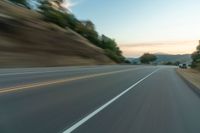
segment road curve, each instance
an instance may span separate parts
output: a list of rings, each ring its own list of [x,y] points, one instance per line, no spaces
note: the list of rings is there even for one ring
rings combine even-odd
[[[46,68],[24,69],[0,69],[0,133],[87,133],[200,133],[200,98],[176,73],[174,67],[154,66],[93,66],[95,67]],[[64,80],[63,82],[54,83],[54,81],[59,81]],[[16,89],[24,86],[28,86],[22,89]],[[12,88],[12,91],[4,91]],[[37,87],[32,85],[37,83]],[[43,84],[49,82],[51,84]]]

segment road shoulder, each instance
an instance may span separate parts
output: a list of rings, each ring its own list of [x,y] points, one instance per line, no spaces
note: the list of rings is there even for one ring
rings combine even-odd
[[[199,97],[200,95],[200,71],[195,70],[191,69],[176,69],[177,74],[193,89],[197,94],[198,92]]]

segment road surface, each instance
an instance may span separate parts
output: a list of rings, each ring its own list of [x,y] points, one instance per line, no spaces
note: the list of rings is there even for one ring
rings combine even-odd
[[[88,133],[200,133],[200,98],[176,73],[174,67],[156,66],[119,66],[114,66],[73,67],[22,69],[0,69],[0,133]]]

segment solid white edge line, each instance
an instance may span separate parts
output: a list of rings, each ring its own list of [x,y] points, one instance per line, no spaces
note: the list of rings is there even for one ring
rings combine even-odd
[[[44,74],[49,73],[64,72],[71,72],[78,71],[82,70],[80,71],[85,70],[91,70],[92,69],[93,70],[98,69],[102,69],[102,67],[94,67],[90,68],[84,67],[86,68],[79,68],[81,69],[77,68],[69,70],[53,70],[55,71],[48,70],[50,71],[46,70],[45,70],[41,72],[34,71],[20,72],[14,73],[16,72],[10,73],[0,73],[0,76],[8,76],[21,75],[36,74]],[[109,68],[108,66],[104,66],[104,67],[108,67]]]
[[[31,72],[17,73],[4,73],[0,74],[0,76],[8,76],[21,75],[35,74],[51,73],[62,72],[68,71],[66,70],[54,70],[56,71],[51,71],[37,72]]]
[[[0,76],[5,76],[20,75],[35,74],[40,74],[49,73],[64,72],[71,72],[79,70],[86,70],[95,69],[99,69],[97,68],[80,68],[82,69],[78,69],[66,70],[61,70],[47,71],[40,72],[34,71],[27,72],[23,72],[19,73],[21,72],[17,73],[4,73],[0,74]]]
[[[132,89],[140,83],[149,77],[153,74],[157,72],[157,71],[161,69],[158,69],[154,71],[138,81],[127,89],[112,99],[100,107],[96,110],[85,117],[79,121],[69,128],[62,133],[70,133],[72,132],[83,124],[91,118],[97,114],[111,104],[122,96],[126,93]]]

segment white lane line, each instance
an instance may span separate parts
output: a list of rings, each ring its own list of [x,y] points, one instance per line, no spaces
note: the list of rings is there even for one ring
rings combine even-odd
[[[83,124],[87,121],[93,117],[101,111],[107,107],[122,96],[132,89],[143,81],[149,77],[153,74],[157,72],[157,71],[161,69],[158,69],[154,71],[143,78],[141,79],[137,82],[121,93],[106,103],[93,112],[88,115],[79,121],[69,128],[62,133],[70,133],[72,132]]]
[[[36,72],[32,71],[34,72],[21,72],[17,73],[19,72],[15,73],[4,73],[0,74],[0,76],[6,76],[19,75],[34,74],[50,73],[63,72],[70,72],[84,70],[98,69],[102,69],[100,68],[82,68],[80,69],[76,68],[78,69],[66,70],[58,70],[50,71]]]
[[[21,75],[34,74],[38,74],[49,73],[64,72],[70,72],[84,70],[94,70],[99,69],[100,70],[104,68],[111,68],[108,66],[105,66],[101,67],[97,67],[83,68],[77,68],[69,70],[58,70],[50,71],[46,70],[45,72],[45,70],[41,72],[34,71],[30,72],[24,72],[10,73],[3,73],[1,74],[0,72],[0,76],[10,76],[14,75],[12,76],[17,75]]]
[[[22,73],[24,72],[20,73],[6,73],[0,74],[0,76],[6,76],[19,75],[33,74],[37,74],[48,73],[61,72],[67,71],[67,72],[71,70],[56,70],[54,71],[50,71],[36,72],[26,72]]]

